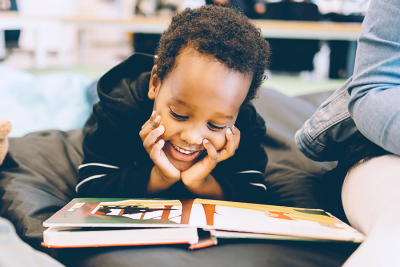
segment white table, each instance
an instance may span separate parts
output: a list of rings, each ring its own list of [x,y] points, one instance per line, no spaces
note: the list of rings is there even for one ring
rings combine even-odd
[[[324,22],[289,21],[265,20],[252,20],[256,25],[261,28],[262,35],[266,38],[277,38],[300,39],[334,40],[339,40],[356,41],[360,35],[361,27],[361,23],[346,23]]]
[[[263,37],[278,38],[303,39],[334,40],[347,40],[352,41],[357,40],[361,29],[361,23],[345,23],[323,22],[288,21],[264,20],[252,20],[261,30]],[[74,25],[81,29],[97,27],[115,27],[129,32],[144,33],[162,33],[168,26],[170,19],[164,18],[157,18],[135,17],[131,19],[105,19],[85,17],[72,17],[68,18],[60,18],[64,23]]]
[[[29,27],[36,29],[37,34],[35,55],[36,59],[36,67],[42,67],[46,65],[46,45],[42,38],[45,33],[43,29],[43,25],[52,21],[60,22],[66,27],[74,26],[79,29],[81,37],[80,51],[81,55],[85,54],[86,47],[85,40],[85,32],[87,29],[100,27],[115,28],[129,32],[142,33],[162,33],[168,26],[170,19],[166,18],[157,18],[135,17],[131,19],[107,19],[92,17],[29,17],[21,15],[15,12],[2,12],[0,15],[0,30],[13,29],[17,29]],[[322,22],[287,21],[265,20],[253,20],[256,25],[261,28],[262,35],[266,38],[312,39],[323,40],[339,40],[356,41],[359,36],[361,28],[361,23],[344,23]],[[0,53],[4,46],[4,38],[0,38]]]
[[[359,36],[361,28],[361,23],[345,23],[323,22],[287,21],[265,20],[252,20],[261,30],[262,36],[266,38],[310,39],[325,40],[337,40],[356,41]],[[101,27],[113,27],[124,30],[128,32],[143,33],[162,33],[168,26],[170,19],[166,18],[157,18],[135,17],[131,19],[108,19],[84,17],[72,17],[60,19],[67,25],[75,25],[80,31],[81,42],[80,47],[81,63],[84,64],[86,46],[85,39],[86,41],[85,33],[86,29]],[[355,55],[356,43],[352,42],[349,48],[348,59],[348,69],[353,69],[353,63]]]

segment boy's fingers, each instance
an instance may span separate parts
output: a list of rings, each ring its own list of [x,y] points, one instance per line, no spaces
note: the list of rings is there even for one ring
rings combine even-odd
[[[165,143],[166,142],[162,139],[155,144],[154,145],[149,155],[151,159],[152,159],[154,163],[158,163],[159,158],[161,154],[162,153],[160,153]]]
[[[150,120],[146,121],[146,123],[144,125],[143,124],[141,128],[142,130],[146,127],[151,123],[153,122]]]
[[[241,137],[239,129],[234,126],[232,126],[231,129],[233,134],[235,138],[235,150],[238,149],[240,141],[240,135]]]
[[[230,157],[231,157],[235,154],[236,146],[235,137],[233,134],[231,129],[229,127],[226,131],[226,137],[227,141],[224,149],[222,149],[219,153],[219,161],[221,161],[225,160]]]
[[[143,129],[148,126],[148,125],[154,121],[156,113],[154,110],[151,115],[149,120],[147,121],[146,122],[141,128],[142,129]]]
[[[153,129],[151,127],[147,126],[146,127],[142,129],[139,133],[139,135],[143,142],[145,139],[148,135]]]
[[[236,138],[233,133],[231,129],[229,127],[226,131],[227,144],[226,145],[225,149],[227,152],[227,156],[231,157],[232,156],[235,154],[236,146]]]
[[[164,133],[165,129],[166,128],[162,125],[161,124],[158,128],[151,131],[144,140],[143,142],[143,146],[147,149],[148,148],[156,143],[157,139]]]
[[[220,152],[219,157],[219,161],[222,161],[227,159],[231,157],[235,154],[235,152],[239,145],[240,139],[240,133],[238,129],[233,127],[232,128],[228,128],[226,131],[226,136],[227,142],[224,149]]]
[[[209,160],[209,162],[212,166],[209,167],[214,168],[217,163],[218,157],[218,153],[214,147],[209,141],[210,140],[204,139],[203,142],[203,144],[207,152]]]
[[[141,136],[142,141],[146,138],[149,133],[160,126],[161,118],[161,116],[157,116],[152,122],[146,122],[142,129],[139,133],[140,138]]]

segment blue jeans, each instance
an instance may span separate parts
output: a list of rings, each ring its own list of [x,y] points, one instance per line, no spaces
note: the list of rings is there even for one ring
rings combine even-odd
[[[310,158],[319,161],[338,160],[343,149],[343,142],[359,132],[373,142],[386,150],[400,156],[400,0],[372,0],[369,9],[362,25],[361,35],[359,39],[353,76],[344,84],[326,101],[321,105],[317,111],[303,126],[295,135],[296,142],[301,151]]]

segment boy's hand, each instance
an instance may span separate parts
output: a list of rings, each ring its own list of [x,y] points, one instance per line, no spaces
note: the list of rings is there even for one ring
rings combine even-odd
[[[192,188],[198,188],[202,187],[210,176],[211,171],[215,168],[218,163],[227,159],[233,156],[235,152],[239,145],[240,139],[240,131],[234,126],[226,130],[226,137],[227,141],[224,148],[218,152],[214,147],[208,140],[204,139],[203,144],[207,151],[207,155],[201,160],[196,163],[187,170],[181,173],[181,178],[183,182],[187,187]]]
[[[163,139],[159,139],[162,134],[164,133],[165,129],[163,125],[160,125],[161,120],[161,116],[157,116],[154,110],[149,120],[143,125],[141,130],[139,134],[143,142],[143,145],[150,157],[154,163],[156,168],[156,173],[163,179],[167,182],[177,182],[180,178],[180,171],[173,166],[166,156],[162,149],[164,145],[165,141]]]

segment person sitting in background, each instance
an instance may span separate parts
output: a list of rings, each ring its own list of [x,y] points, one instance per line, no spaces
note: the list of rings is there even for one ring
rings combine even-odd
[[[272,51],[270,71],[297,73],[303,71],[314,71],[314,65],[313,60],[315,55],[320,49],[319,40],[290,39],[272,38],[268,38]],[[262,19],[293,21],[320,21],[320,13],[317,5],[309,2],[296,2],[288,0],[284,0],[280,2],[268,3],[265,14],[262,15]]]
[[[248,17],[252,19],[256,19],[261,18],[266,11],[266,4],[264,0],[206,0],[206,4],[213,4],[225,6],[229,7],[234,8],[241,11]]]
[[[398,212],[400,205],[400,60],[400,2],[396,0],[372,0],[364,21],[359,39],[353,76],[331,96],[303,126],[296,134],[295,139],[300,150],[311,159],[319,161],[339,161],[336,168],[324,174],[321,180],[325,190],[325,210],[350,221],[351,225],[368,237],[343,266],[400,266],[400,257],[398,253],[400,246],[400,213]]]

